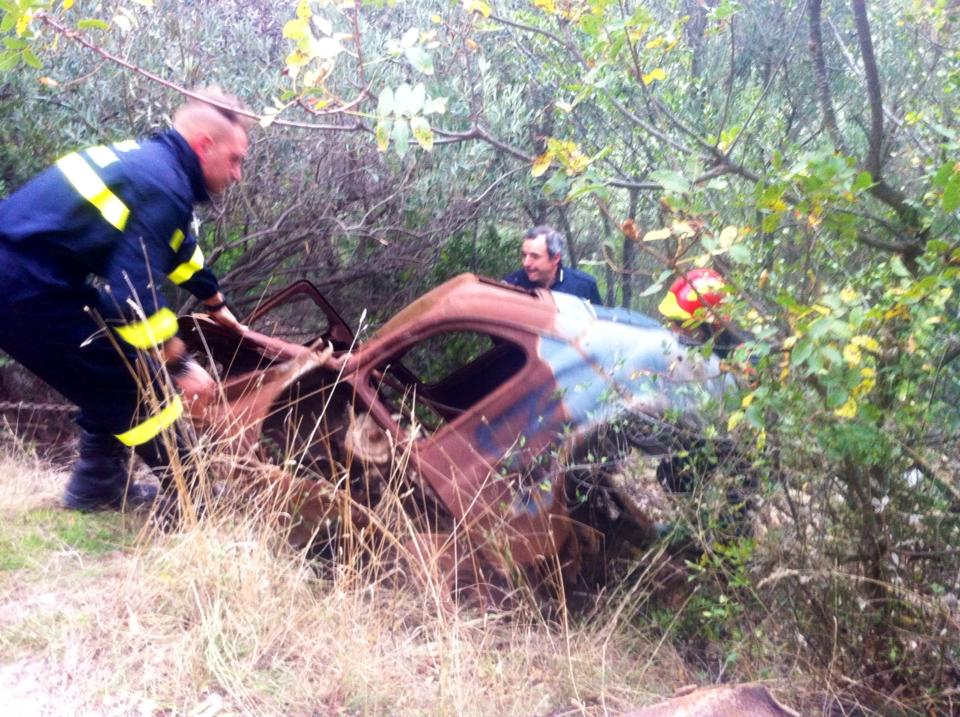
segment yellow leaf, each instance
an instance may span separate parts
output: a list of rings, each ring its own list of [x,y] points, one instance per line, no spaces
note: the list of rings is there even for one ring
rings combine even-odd
[[[824,316],[828,316],[832,313],[829,307],[817,304],[814,304],[811,308],[818,313]]]
[[[642,241],[646,242],[649,241],[654,241],[663,240],[669,238],[672,234],[670,228],[664,228],[648,232],[643,236]]]
[[[783,347],[786,351],[792,349],[799,339],[799,335],[792,335],[784,340]]]
[[[872,391],[876,384],[875,378],[867,377],[862,381],[853,389],[852,394],[855,397],[860,398]]]
[[[17,37],[22,36],[27,31],[31,18],[31,12],[25,12],[17,19],[15,28]]]
[[[737,226],[726,226],[721,232],[719,238],[719,246],[725,250],[729,249],[736,241],[739,234]]]
[[[391,127],[390,123],[382,121],[377,124],[375,131],[375,137],[379,152],[386,152],[389,146],[389,135]]]
[[[300,40],[306,38],[309,34],[309,26],[306,20],[302,19],[290,20],[283,27],[282,33],[285,38],[293,40]]]
[[[657,68],[643,75],[642,78],[644,85],[649,85],[655,81],[662,81],[666,79],[666,72],[661,68]]]
[[[856,335],[851,340],[852,343],[859,348],[866,350],[872,353],[880,353],[880,344],[873,338],[866,335]]]
[[[666,45],[667,41],[665,37],[661,36],[650,41],[645,45],[645,49],[657,49]]]
[[[307,20],[312,17],[312,12],[308,0],[300,0],[296,9],[296,17],[300,20]]]
[[[298,49],[290,53],[285,60],[286,65],[290,68],[296,68],[297,70],[301,67],[309,63],[311,58],[305,53]]]
[[[851,397],[840,407],[834,410],[834,414],[842,418],[852,418],[857,415],[858,405],[855,399]]]
[[[743,397],[741,404],[744,409],[750,406],[754,398],[754,393],[752,392]]]
[[[491,11],[490,6],[482,0],[463,0],[463,4],[464,10],[468,13],[476,12],[486,18],[490,17]]]
[[[479,46],[473,39],[469,38],[466,41],[466,45],[470,50],[475,52],[479,47]]]
[[[743,419],[745,414],[741,411],[734,411],[730,416],[728,420],[727,427],[727,431],[731,432],[741,423]]]
[[[846,345],[843,350],[843,359],[851,366],[855,366],[859,365],[862,359],[862,355],[860,349],[856,345],[851,343]]]
[[[790,353],[788,352],[784,354],[784,358],[781,365],[781,371],[779,376],[779,380],[782,384],[789,377],[790,371]]]
[[[441,24],[442,20],[441,16],[437,14],[433,14],[430,19],[432,23],[437,24]]]
[[[534,0],[534,5],[552,14],[556,12],[556,8],[554,0]]]
[[[62,6],[64,10],[69,10],[74,4],[74,0],[63,0]]]
[[[845,287],[840,293],[840,297],[843,302],[847,304],[853,303],[858,297],[858,293],[850,287]]]
[[[689,222],[681,221],[677,221],[672,224],[671,229],[674,234],[681,238],[687,238],[693,236],[696,232]]]
[[[944,317],[940,316],[931,316],[923,322],[928,325],[932,325],[942,323]]]
[[[534,177],[540,177],[546,172],[550,165],[553,157],[552,152],[548,151],[535,158],[535,159],[531,168],[531,175]]]
[[[766,432],[764,428],[761,428],[758,433],[757,437],[756,446],[757,451],[761,451],[765,448],[766,440]]]
[[[55,88],[59,86],[59,83],[55,79],[48,77],[42,77],[38,80],[40,84],[48,87]]]

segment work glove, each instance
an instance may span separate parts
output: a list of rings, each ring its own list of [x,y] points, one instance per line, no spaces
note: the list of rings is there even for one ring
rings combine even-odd
[[[207,406],[215,399],[217,391],[217,383],[209,373],[192,357],[187,356],[177,360],[173,365],[169,367],[171,377],[183,396],[185,407],[190,415],[196,417],[202,416]]]

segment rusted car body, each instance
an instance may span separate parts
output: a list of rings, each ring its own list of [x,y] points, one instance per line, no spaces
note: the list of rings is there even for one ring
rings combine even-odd
[[[576,297],[543,290],[531,292],[465,273],[434,289],[399,312],[367,340],[355,345],[352,330],[312,286],[302,281],[273,296],[248,318],[252,331],[240,338],[207,321],[184,321],[185,336],[195,352],[208,352],[225,383],[228,401],[245,405],[264,441],[259,446],[301,477],[330,480],[354,467],[353,499],[374,506],[379,488],[370,485],[370,471],[389,472],[388,462],[402,452],[406,461],[405,475],[419,496],[419,505],[431,505],[430,530],[455,531],[488,555],[508,556],[512,565],[531,566],[560,557],[575,571],[589,553],[604,549],[605,531],[594,525],[595,497],[616,503],[611,520],[632,523],[633,534],[648,534],[651,526],[597,481],[583,483],[584,468],[615,461],[624,440],[652,452],[669,450],[668,429],[678,425],[695,426],[704,403],[719,396],[731,382],[716,360],[690,353],[671,332],[649,317],[623,310],[595,307]],[[312,364],[304,358],[305,347],[321,337],[333,345],[333,355]],[[271,370],[273,393],[255,397]],[[358,444],[361,433],[379,445]]]

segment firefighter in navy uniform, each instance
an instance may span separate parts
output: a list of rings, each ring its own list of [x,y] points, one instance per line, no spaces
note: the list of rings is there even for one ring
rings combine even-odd
[[[187,355],[179,337],[176,317],[159,292],[164,278],[199,297],[214,320],[236,330],[243,330],[228,308],[190,228],[194,206],[239,180],[247,146],[246,122],[234,111],[192,98],[174,114],[173,129],[150,139],[95,147],[66,155],[0,203],[0,348],[79,406],[80,450],[64,495],[64,506],[76,510],[92,510],[150,503],[157,489],[129,482],[129,452],[131,448],[159,475],[161,489],[170,489],[169,456],[162,433],[173,426],[178,451],[186,450],[174,424],[184,411],[184,399],[212,396],[216,386],[207,372]],[[227,107],[240,108],[235,99],[211,87],[197,95]],[[166,387],[165,375],[173,376],[184,397]]]

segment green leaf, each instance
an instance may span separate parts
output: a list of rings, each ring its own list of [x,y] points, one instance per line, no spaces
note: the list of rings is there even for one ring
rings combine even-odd
[[[814,346],[813,342],[806,338],[799,341],[792,351],[790,361],[791,365],[795,367],[801,365],[809,358],[812,353]]]
[[[0,72],[8,72],[16,68],[20,62],[20,52],[9,50],[0,53]]]
[[[548,196],[565,196],[568,190],[569,182],[566,176],[563,172],[555,172],[542,186],[543,193]]]
[[[823,317],[812,322],[808,330],[809,337],[813,339],[818,339],[824,336],[830,329],[833,324],[836,320],[829,317]]]
[[[78,29],[86,30],[90,29],[109,30],[109,24],[101,19],[95,18],[85,18],[78,21],[77,25]]]
[[[565,198],[565,202],[570,202],[584,195],[588,194],[593,195],[603,193],[606,189],[606,185],[593,181],[584,181],[582,178],[574,181],[574,185]]]
[[[942,206],[944,212],[950,214],[957,210],[960,205],[960,174],[954,173],[950,178],[944,190],[941,202]]]
[[[398,86],[394,92],[394,114],[398,116],[403,115],[411,115],[415,113],[415,109],[412,107],[413,103],[412,99],[413,95],[412,89],[409,84],[405,83]]]
[[[409,114],[414,115],[420,113],[424,106],[426,95],[426,91],[423,83],[421,82],[413,86],[411,93],[409,109]]]
[[[907,278],[911,276],[909,271],[903,263],[902,259],[899,256],[895,255],[889,259],[891,269],[896,276],[903,278]]]
[[[746,264],[753,261],[754,257],[749,248],[742,243],[738,243],[730,247],[728,251],[728,257],[734,262],[740,264]]]
[[[434,114],[443,114],[446,112],[447,104],[447,97],[435,97],[425,102],[423,109],[423,114],[427,115]]]
[[[678,194],[684,194],[689,192],[690,188],[690,183],[680,174],[671,170],[660,169],[655,171],[650,174],[650,179],[662,185],[666,191]]]
[[[851,191],[859,191],[864,190],[872,186],[873,182],[870,172],[862,171],[856,177],[851,187]]]
[[[409,148],[410,127],[407,121],[402,118],[398,118],[394,124],[391,136],[393,142],[398,156],[403,157],[407,152]]]
[[[434,68],[432,56],[428,51],[419,46],[405,48],[404,53],[407,59],[414,68],[421,73],[428,76],[434,74]]]
[[[386,117],[393,114],[395,105],[393,88],[385,87],[381,92],[378,99],[377,114],[380,117]]]
[[[932,180],[932,185],[939,187],[945,187],[948,181],[954,173],[954,162],[950,161],[941,165]]]
[[[36,69],[41,69],[43,66],[39,58],[35,55],[31,49],[27,48],[22,51],[22,58],[25,63]]]
[[[5,37],[3,40],[4,45],[7,49],[14,50],[20,50],[29,46],[29,42],[27,40],[10,37]]]
[[[834,366],[838,366],[843,365],[843,358],[840,352],[832,346],[826,345],[821,348],[821,353],[824,358],[829,360]]]

